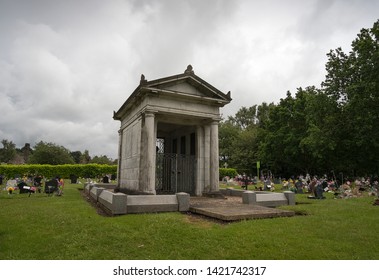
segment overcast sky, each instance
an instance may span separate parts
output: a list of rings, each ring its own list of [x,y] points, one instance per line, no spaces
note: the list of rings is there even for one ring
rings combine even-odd
[[[379,17],[379,1],[346,0],[326,1],[290,0],[283,1],[225,0],[134,0],[0,0],[0,140],[5,139],[12,141],[20,148],[27,142],[34,146],[38,141],[52,142],[74,151],[89,150],[90,155],[105,155],[116,159],[117,152],[119,121],[112,120],[113,115],[137,86],[142,73],[150,80],[183,73],[188,64],[192,65],[196,74],[223,92],[231,91],[233,101],[222,110],[223,117],[233,115],[243,106],[249,107],[264,102],[277,102],[286,95],[287,89],[295,94],[296,88],[314,85],[318,88],[325,75],[326,52],[339,47],[349,53],[351,43],[362,28],[370,28]]]

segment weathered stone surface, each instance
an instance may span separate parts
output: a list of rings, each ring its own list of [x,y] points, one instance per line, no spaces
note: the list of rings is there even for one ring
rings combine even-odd
[[[226,94],[209,84],[193,73],[192,67],[188,67],[185,73],[149,81],[142,75],[140,84],[115,114],[113,119],[121,121],[119,136],[119,146],[120,152],[118,174],[118,187],[121,192],[138,192],[157,195],[162,188],[157,188],[156,181],[157,171],[162,170],[162,166],[157,166],[156,138],[162,138],[170,144],[166,146],[162,153],[195,156],[196,160],[196,173],[190,168],[173,169],[160,175],[166,174],[164,180],[170,180],[170,176],[180,173],[179,177],[190,178],[195,182],[187,185],[177,184],[169,191],[179,192],[183,191],[200,196],[205,192],[217,192],[219,188],[218,180],[219,176],[218,124],[221,119],[220,108],[232,101],[230,93]],[[175,140],[177,145],[172,145]]]
[[[228,196],[235,196],[242,197],[242,195],[245,191],[246,190],[242,190],[231,188],[228,188],[224,189],[220,189],[220,192],[225,195]]]
[[[284,191],[284,194],[288,202],[288,205],[294,205],[296,204],[295,199],[295,193],[294,193],[290,191]]]
[[[176,195],[127,195],[127,213],[140,213],[163,212],[169,212],[178,211],[179,209],[177,197]]]
[[[224,199],[198,198],[192,197],[190,211],[194,213],[224,221],[234,221],[250,219],[266,218],[285,217],[290,217],[296,214],[292,211],[279,209],[266,207],[258,205],[246,204],[242,204],[242,202],[231,201],[228,199]]]
[[[90,196],[94,201],[98,201],[98,198],[100,194],[103,190],[106,190],[103,188],[101,188],[93,186],[90,191]]]
[[[261,191],[257,192],[245,191],[242,196],[243,202],[244,204],[248,204],[264,206],[269,207],[275,207],[283,205],[294,205],[295,201],[294,193],[293,193],[289,191],[288,194],[283,193],[263,192],[265,191]],[[288,199],[289,197],[291,200],[290,202]]]
[[[114,193],[107,190],[103,190],[100,194],[98,198],[98,202],[100,203],[108,209],[113,215],[126,214],[127,212],[127,195],[126,195],[122,193]]]
[[[187,193],[181,192],[176,194],[178,203],[178,211],[183,212],[189,211],[190,205],[190,195]]]
[[[98,187],[106,189],[115,189],[117,185],[116,184],[108,183],[93,183],[92,185],[96,187]]]
[[[90,193],[90,191],[93,186],[91,183],[85,183],[84,186],[84,190],[87,195],[91,194]]]
[[[251,191],[246,191],[242,193],[242,200],[243,204],[256,204],[257,200],[257,194],[255,192]]]

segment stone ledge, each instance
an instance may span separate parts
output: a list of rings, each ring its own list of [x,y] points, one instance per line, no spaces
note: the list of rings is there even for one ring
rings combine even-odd
[[[178,201],[176,195],[127,195],[127,213],[138,213],[161,212],[168,212],[179,211],[179,206]]]
[[[119,193],[115,193],[105,190],[100,193],[100,194],[98,198],[98,202],[108,209],[112,215],[126,214],[127,212],[127,207],[126,201],[127,203],[127,197],[125,194]]]
[[[242,194],[247,190],[242,190],[231,188],[227,188],[225,189],[220,189],[220,191],[223,195],[228,196],[233,196],[242,197]]]
[[[287,191],[283,193],[262,192],[247,191],[243,192],[242,197],[243,204],[248,204],[264,206],[269,207],[275,207],[283,205],[295,205],[295,195],[293,192]]]
[[[144,213],[167,212],[178,212],[176,211],[184,212],[189,211],[190,203],[190,195],[186,193],[178,193],[175,195],[127,195],[123,193],[115,193],[100,187],[92,186],[93,187],[86,186],[85,189],[89,190],[89,195],[92,200],[98,203],[98,205],[112,215],[116,215],[134,213]]]
[[[101,193],[101,192],[105,190],[104,188],[96,187],[92,186],[94,187],[90,188],[89,194],[91,199],[92,199],[97,202],[98,200],[98,198]]]

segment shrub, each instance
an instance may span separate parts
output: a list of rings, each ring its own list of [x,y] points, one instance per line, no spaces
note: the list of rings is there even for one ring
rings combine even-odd
[[[0,173],[3,177],[8,178],[13,178],[17,176],[30,175],[30,176],[41,175],[45,177],[50,178],[57,176],[64,178],[70,178],[71,174],[81,177],[92,178],[100,176],[104,174],[117,174],[117,165],[90,164],[75,164],[53,165],[44,165],[32,164],[30,165],[0,165]]]
[[[220,168],[219,171],[219,176],[220,180],[226,176],[228,176],[232,178],[233,178],[238,175],[237,170],[233,168]]]

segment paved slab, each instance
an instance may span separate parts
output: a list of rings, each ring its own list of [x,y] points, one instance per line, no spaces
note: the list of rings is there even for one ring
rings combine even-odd
[[[190,212],[225,221],[234,221],[250,219],[268,218],[281,217],[290,217],[295,215],[295,211],[284,210],[275,208],[271,208],[262,206],[254,205],[243,204],[241,198],[237,197],[225,197],[225,199],[221,199],[200,197],[191,197],[190,206]]]

